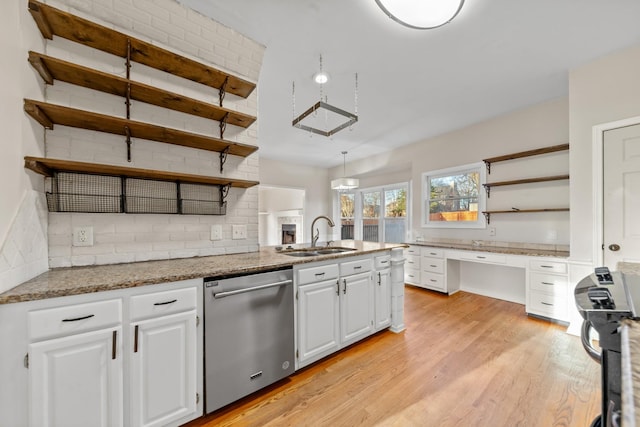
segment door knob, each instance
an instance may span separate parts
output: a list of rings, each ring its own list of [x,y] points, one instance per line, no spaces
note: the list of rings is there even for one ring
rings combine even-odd
[[[618,251],[620,250],[620,246],[617,244],[611,244],[608,246],[609,250],[614,251]]]

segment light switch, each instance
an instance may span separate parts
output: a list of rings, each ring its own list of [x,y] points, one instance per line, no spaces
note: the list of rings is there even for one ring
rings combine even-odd
[[[232,228],[232,238],[233,240],[246,239],[247,237],[247,230],[246,225],[233,225]]]

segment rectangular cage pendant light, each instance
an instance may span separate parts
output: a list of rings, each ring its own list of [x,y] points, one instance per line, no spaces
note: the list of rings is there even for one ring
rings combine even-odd
[[[357,122],[358,118],[355,114],[346,111],[331,105],[323,101],[319,101],[292,121],[292,126],[317,134],[329,137],[343,129],[348,127]]]

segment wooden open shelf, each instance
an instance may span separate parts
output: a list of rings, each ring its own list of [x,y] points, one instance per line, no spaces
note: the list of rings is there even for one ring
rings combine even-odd
[[[486,164],[487,170],[490,174],[491,168],[491,164],[493,163],[527,157],[535,156],[554,152],[561,151],[569,150],[569,144],[563,144],[537,149],[531,150],[500,156],[484,159],[482,161]]]
[[[546,182],[551,181],[566,180],[570,178],[569,175],[559,175],[555,176],[540,177],[523,179],[507,181],[487,183],[483,184],[487,193],[487,196],[490,197],[490,190],[492,187],[513,185],[533,183]]]
[[[29,51],[29,61],[38,72],[46,83],[53,84],[55,79],[76,85],[124,97],[128,95],[133,99],[165,108],[217,121],[225,121],[229,124],[246,128],[255,122],[256,117],[234,111],[177,94],[117,76],[75,64],[35,52]]]
[[[25,167],[38,173],[48,177],[53,177],[55,171],[84,173],[98,175],[138,178],[165,181],[204,184],[223,186],[229,185],[236,188],[249,188],[259,184],[260,182],[219,177],[214,177],[146,169],[82,162],[47,158],[42,158],[25,156]]]
[[[255,88],[255,84],[196,61],[190,59],[154,45],[52,7],[36,1],[29,1],[28,8],[43,36],[48,39],[52,39],[54,35],[124,58],[128,57],[132,61],[188,79],[245,98],[249,96]]]
[[[483,215],[487,218],[487,224],[490,224],[490,216],[494,214],[508,214],[529,213],[552,212],[560,212],[569,211],[569,208],[549,208],[545,209],[524,209],[522,210],[518,209],[506,210],[486,211],[482,211]]]
[[[24,110],[43,126],[49,129],[53,129],[54,124],[58,124],[73,127],[144,139],[188,147],[218,152],[224,152],[228,147],[228,154],[245,157],[257,151],[258,147],[239,143],[231,142],[208,136],[131,120],[72,108],[34,100],[24,99]]]

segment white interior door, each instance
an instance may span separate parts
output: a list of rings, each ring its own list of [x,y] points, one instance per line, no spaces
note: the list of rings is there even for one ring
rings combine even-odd
[[[604,264],[611,269],[615,268],[617,263],[622,261],[633,262],[640,262],[640,124],[631,126],[610,130],[604,132],[603,167],[603,238]]]

